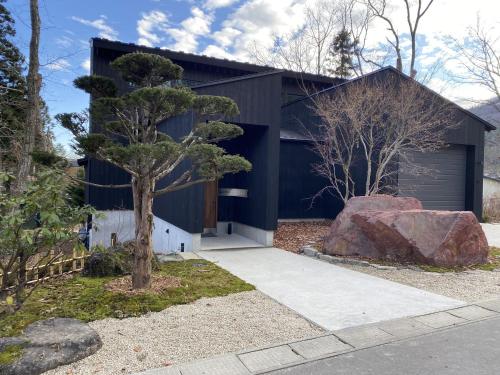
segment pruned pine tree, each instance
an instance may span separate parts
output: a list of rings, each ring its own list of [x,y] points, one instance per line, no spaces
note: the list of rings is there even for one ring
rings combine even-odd
[[[94,127],[100,127],[101,131],[89,133],[85,131],[85,116],[73,113],[57,115],[57,120],[75,135],[77,151],[107,162],[129,173],[131,178],[130,184],[115,186],[88,184],[105,187],[132,187],[135,219],[136,250],[134,255],[135,261],[132,277],[133,288],[149,288],[151,280],[152,238],[153,220],[152,206],[154,197],[208,181],[216,180],[225,174],[251,170],[251,164],[241,156],[227,154],[223,148],[217,146],[217,142],[239,136],[244,132],[239,126],[222,121],[238,114],[238,107],[234,101],[226,97],[199,95],[185,87],[172,87],[171,83],[182,79],[182,68],[161,56],[143,53],[132,53],[121,56],[112,62],[111,67],[133,88],[130,92],[120,95],[113,81],[103,76],[86,76],[75,79],[74,85],[92,95],[93,100],[89,113]],[[194,114],[195,122],[191,132],[181,139],[175,139],[157,129],[158,124],[190,111]],[[157,181],[179,171],[179,177],[160,189],[156,188]]]

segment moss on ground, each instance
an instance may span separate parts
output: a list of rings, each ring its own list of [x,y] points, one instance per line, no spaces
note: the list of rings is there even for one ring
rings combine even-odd
[[[151,311],[160,311],[170,306],[189,303],[203,297],[223,296],[234,293],[253,290],[254,287],[212,263],[204,260],[188,260],[190,261],[172,262],[162,264],[156,273],[178,277],[181,281],[181,287],[169,290],[159,294],[147,293],[130,296],[105,290],[104,285],[115,277],[88,277],[76,276],[70,279],[53,281],[42,285],[35,290],[30,298],[19,311],[11,315],[0,316],[0,336],[12,336],[20,334],[25,327],[33,322],[54,317],[64,317],[80,319],[86,322],[111,317],[121,318],[135,316],[139,316]]]
[[[5,366],[13,363],[18,359],[20,358],[22,354],[23,348],[21,345],[8,345],[1,351],[0,352],[0,366]]]
[[[467,270],[475,270],[492,271],[500,268],[500,248],[494,247],[490,247],[489,252],[489,262],[485,264],[480,264],[467,267],[443,267],[428,265],[418,265],[423,270],[429,272],[443,273],[450,272],[461,272]]]

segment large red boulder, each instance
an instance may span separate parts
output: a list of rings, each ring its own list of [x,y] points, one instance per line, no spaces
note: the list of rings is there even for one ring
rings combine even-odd
[[[405,197],[395,197],[387,195],[376,195],[372,196],[366,196],[354,197],[349,200],[342,211],[337,217],[330,228],[330,232],[325,242],[324,249],[325,253],[332,255],[355,255],[376,258],[380,257],[379,251],[369,239],[364,234],[358,226],[351,219],[353,215],[363,211],[408,210],[415,209],[422,209],[421,202],[415,198]]]
[[[351,216],[351,220],[362,232],[376,250],[377,258],[428,264],[447,267],[456,266],[466,266],[476,264],[486,263],[488,254],[488,243],[480,224],[473,213],[468,211],[438,211],[415,209],[417,210],[361,211]]]

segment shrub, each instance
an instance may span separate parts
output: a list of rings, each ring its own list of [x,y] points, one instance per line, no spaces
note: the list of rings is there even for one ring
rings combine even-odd
[[[131,273],[134,265],[134,253],[135,243],[132,241],[128,241],[123,243],[118,243],[114,246],[106,248],[100,245],[93,248],[90,256],[86,261],[83,273],[84,276],[94,277],[117,276],[126,275]],[[154,256],[152,264],[153,270],[159,270],[159,265],[157,260]]]

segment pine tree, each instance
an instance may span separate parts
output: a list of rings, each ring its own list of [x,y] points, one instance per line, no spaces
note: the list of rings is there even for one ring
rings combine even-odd
[[[158,55],[142,53],[132,53],[121,56],[112,62],[111,66],[133,90],[120,96],[113,80],[102,76],[86,76],[75,79],[75,86],[91,94],[93,99],[90,111],[93,128],[97,126],[103,131],[98,133],[88,133],[85,128],[86,118],[80,114],[71,113],[56,115],[60,123],[75,134],[77,151],[107,162],[129,173],[131,183],[113,187],[132,187],[136,241],[132,278],[133,288],[150,288],[151,275],[153,214],[152,209],[154,197],[194,185],[218,179],[225,174],[251,170],[251,164],[241,156],[228,154],[215,143],[236,137],[244,133],[241,128],[223,120],[236,116],[239,112],[235,102],[227,97],[199,95],[185,87],[170,87],[169,82],[182,79],[182,68],[168,59]],[[181,139],[175,139],[157,129],[157,125],[191,110],[195,119],[191,132]],[[157,181],[178,173],[167,186],[157,188]]]
[[[335,37],[330,47],[329,52],[333,66],[333,68],[327,70],[330,74],[340,78],[346,79],[350,77],[356,68],[356,66],[353,61],[353,57],[355,53],[358,44],[358,40],[352,40],[349,31],[342,29]]]
[[[26,81],[23,74],[24,70],[25,60],[22,54],[12,41],[12,39],[15,35],[15,23],[10,13],[4,4],[6,0],[0,0],[0,151],[0,170],[12,171],[15,167],[20,150],[20,140],[26,117],[25,113],[27,104],[26,99]]]

